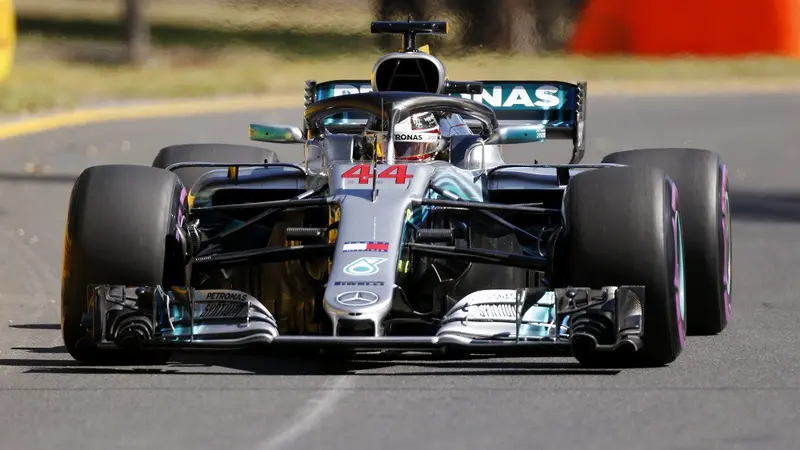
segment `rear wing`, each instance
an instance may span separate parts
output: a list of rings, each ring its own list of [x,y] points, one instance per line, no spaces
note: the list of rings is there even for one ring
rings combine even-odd
[[[481,93],[472,94],[460,93],[450,95],[473,99],[493,108],[500,125],[541,124],[545,126],[547,139],[568,139],[573,141],[573,154],[570,163],[577,163],[582,159],[585,151],[586,82],[570,83],[559,81],[507,81],[482,81],[483,89]],[[366,80],[335,80],[319,83],[310,81],[306,83],[305,96],[306,106],[320,100],[345,95],[372,92],[371,83]],[[368,118],[367,114],[359,111],[337,114],[326,119],[325,123],[329,128],[357,132],[365,125]],[[465,117],[465,121],[473,128],[480,128],[478,123]]]

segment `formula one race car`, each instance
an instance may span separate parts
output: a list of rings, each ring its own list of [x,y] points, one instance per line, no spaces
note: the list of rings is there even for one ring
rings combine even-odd
[[[717,334],[727,326],[731,302],[731,233],[726,167],[716,153],[694,149],[651,149],[616,152],[594,165],[579,165],[585,146],[586,83],[527,81],[451,82],[440,61],[415,45],[416,34],[445,32],[444,22],[373,22],[373,32],[403,33],[404,50],[381,57],[370,81],[307,82],[303,127],[251,125],[250,136],[253,141],[303,144],[305,157],[301,164],[280,163],[274,152],[258,147],[218,144],[178,145],[162,149],[151,167],[123,165],[89,167],[76,180],[70,199],[65,242],[62,312],[64,342],[74,359],[94,363],[158,363],[178,349],[235,349],[251,346],[340,354],[382,350],[520,355],[571,354],[585,365],[665,365],[679,356],[688,333]],[[572,140],[572,159],[566,165],[506,164],[500,151],[505,145],[554,139]]]

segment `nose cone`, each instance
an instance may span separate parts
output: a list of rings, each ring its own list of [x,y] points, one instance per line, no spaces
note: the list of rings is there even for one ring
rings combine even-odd
[[[376,331],[391,308],[407,217],[406,212],[413,198],[421,198],[425,191],[427,177],[418,171],[425,170],[409,166],[394,166],[379,164],[373,168],[370,164],[340,165],[332,170],[331,181],[340,210],[340,218],[331,272],[324,296],[324,308],[335,324],[341,319],[374,322]],[[402,179],[385,176],[381,179],[381,174],[399,173],[406,173]],[[417,187],[417,178],[421,181]]]

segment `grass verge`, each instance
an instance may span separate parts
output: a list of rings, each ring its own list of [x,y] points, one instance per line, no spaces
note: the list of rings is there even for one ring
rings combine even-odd
[[[254,9],[245,6],[227,7],[212,1],[193,1],[190,7],[180,0],[159,0],[150,11],[154,49],[152,63],[136,70],[119,63],[123,50],[120,40],[118,0],[62,0],[56,8],[49,0],[17,0],[19,37],[16,64],[10,78],[0,85],[0,113],[29,112],[116,100],[182,98],[244,94],[297,94],[299,106],[304,79],[367,78],[374,61],[381,53],[378,40],[367,32],[371,14],[366,1],[339,2],[331,0],[322,14],[300,9],[276,6]],[[767,57],[735,60],[660,59],[505,56],[460,52],[446,39],[437,41],[446,51],[440,55],[452,79],[538,79],[589,80],[590,91],[668,90],[672,92],[690,89],[713,90],[725,87],[742,90],[766,89],[771,86],[780,89],[790,84],[800,84],[800,62]]]

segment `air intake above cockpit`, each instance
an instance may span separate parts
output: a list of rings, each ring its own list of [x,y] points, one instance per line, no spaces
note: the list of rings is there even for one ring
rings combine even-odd
[[[402,48],[400,52],[387,54],[378,60],[373,69],[371,80],[373,91],[399,91],[429,93],[443,93],[445,89],[446,77],[444,67],[438,59],[416,47],[416,35],[421,34],[447,34],[447,22],[427,21],[412,21],[398,22],[384,21],[372,22],[371,33],[383,33],[402,34]]]
[[[391,53],[379,59],[374,66],[372,74],[372,88],[376,91],[402,91],[428,93],[440,93],[444,92],[446,76],[444,67],[439,60],[428,54],[420,52],[412,53]]]

